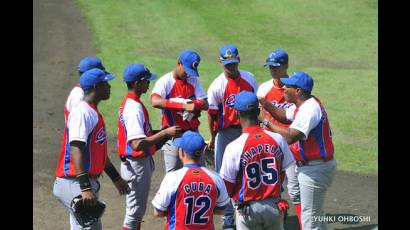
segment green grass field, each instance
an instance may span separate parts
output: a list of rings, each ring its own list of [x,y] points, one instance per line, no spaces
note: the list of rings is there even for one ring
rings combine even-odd
[[[315,80],[314,94],[322,100],[329,115],[333,133],[339,170],[349,171],[377,175],[378,153],[377,141],[378,137],[378,80],[377,1],[373,0],[282,0],[268,1],[264,0],[246,1],[211,0],[207,1],[193,0],[147,1],[79,0],[82,12],[86,17],[93,35],[93,45],[100,50],[96,55],[101,58],[108,71],[114,72],[118,78],[110,82],[112,86],[111,100],[101,103],[100,107],[106,121],[109,135],[116,136],[117,124],[117,110],[127,88],[122,81],[122,71],[129,63],[143,63],[153,72],[160,76],[174,69],[179,53],[185,49],[195,49],[201,56],[199,71],[202,84],[205,90],[215,77],[221,73],[222,69],[218,62],[218,51],[225,44],[232,43],[238,47],[241,57],[240,68],[254,73],[259,84],[270,79],[269,71],[262,66],[269,51],[280,47],[289,53],[290,62],[289,73],[298,70],[307,71]],[[149,106],[147,94],[142,97],[149,111],[153,127],[158,129],[160,122],[160,111]],[[206,122],[206,113],[201,118],[201,134],[206,138],[210,137]],[[150,88],[156,84],[152,82]]]

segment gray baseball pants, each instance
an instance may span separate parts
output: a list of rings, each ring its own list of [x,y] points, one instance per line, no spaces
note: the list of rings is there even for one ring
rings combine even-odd
[[[70,216],[70,220],[71,230],[84,230],[75,218],[70,207],[71,202],[73,198],[81,194],[80,184],[76,178],[63,178],[57,177],[54,183],[53,192],[54,196],[65,206]],[[100,185],[97,179],[93,178],[90,178],[90,181],[92,189],[98,200],[99,195]],[[88,229],[91,230],[101,230],[102,226],[101,219],[95,223]]]

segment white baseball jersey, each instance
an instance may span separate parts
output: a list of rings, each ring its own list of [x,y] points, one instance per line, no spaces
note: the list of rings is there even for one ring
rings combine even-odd
[[[280,196],[282,182],[280,180],[280,173],[290,166],[294,159],[287,143],[281,135],[265,130],[258,126],[243,128],[243,134],[228,145],[225,150],[220,173],[223,179],[231,183],[236,184],[234,192],[234,200],[240,202],[255,200],[262,200],[271,197],[275,198]]]
[[[67,98],[64,110],[69,113],[72,111],[72,107],[73,108],[79,104],[79,102],[83,100],[84,96],[84,92],[82,88],[81,88],[79,84],[77,84],[71,91]],[[66,114],[67,116],[69,115],[67,114]]]
[[[234,101],[236,94],[242,91],[250,91],[256,93],[258,89],[258,85],[255,78],[253,74],[247,71],[239,70],[241,76],[234,80],[226,77],[223,72],[212,82],[208,89],[208,95],[209,111],[216,111],[219,116],[218,119],[218,129],[223,129],[228,127],[232,125],[239,125],[239,120],[237,119],[236,112],[234,108]]]
[[[186,81],[174,78],[173,72],[169,72],[156,81],[155,85],[152,91],[151,95],[157,95],[163,98],[168,100],[172,98],[181,98],[194,100],[205,99],[207,98],[207,96],[201,85],[200,81],[198,77],[189,77]],[[170,127],[170,126],[179,125],[182,130],[194,130],[198,128],[199,124],[198,118],[195,118],[189,121],[183,119],[183,114],[181,111],[162,109],[162,123],[161,128]]]
[[[181,169],[166,174],[156,195],[152,201],[154,208],[160,211],[168,211],[167,220],[167,229],[214,229],[213,222],[213,211],[215,207],[221,208],[225,208],[229,201],[227,191],[223,180],[216,172],[196,164],[187,164]]]

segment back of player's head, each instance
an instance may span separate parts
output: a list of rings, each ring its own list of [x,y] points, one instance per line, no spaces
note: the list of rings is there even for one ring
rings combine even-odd
[[[97,57],[91,56],[90,57],[86,57],[80,60],[80,62],[78,66],[78,71],[80,76],[85,72],[88,70],[95,68],[101,69],[101,70],[105,71],[105,67],[102,65],[102,61]]]
[[[259,103],[256,94],[252,92],[248,91],[242,91],[235,96],[234,107],[236,111],[238,111],[241,117],[245,117],[251,119],[257,119],[257,117],[259,113]]]
[[[180,138],[176,138],[173,142],[174,146],[175,146],[182,149],[183,150],[185,154],[187,154],[196,159],[200,158],[206,145],[206,144],[203,138],[199,133],[192,131],[186,131]]]

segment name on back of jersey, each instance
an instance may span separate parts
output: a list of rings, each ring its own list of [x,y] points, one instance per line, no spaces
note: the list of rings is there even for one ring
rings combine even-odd
[[[192,182],[188,184],[186,184],[183,186],[184,190],[187,195],[197,191],[200,192],[204,192],[207,194],[209,194],[211,192],[212,186],[211,184],[206,184],[203,182]]]
[[[280,156],[282,154],[281,149],[277,146],[270,144],[259,144],[255,147],[257,148],[253,147],[249,148],[249,150],[244,152],[241,161],[242,165],[245,165],[252,160],[253,156],[263,153],[271,154],[275,158]]]

